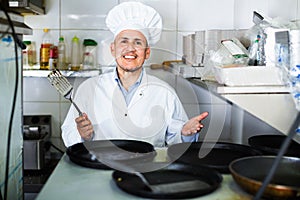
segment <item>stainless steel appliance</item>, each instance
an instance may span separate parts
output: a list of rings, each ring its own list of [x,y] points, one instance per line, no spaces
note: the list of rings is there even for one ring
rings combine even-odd
[[[39,15],[45,14],[45,11],[44,0],[0,0],[0,1],[4,2],[5,5],[7,10],[20,14],[41,14]]]
[[[28,116],[23,116],[23,124],[24,144],[23,142],[24,148],[24,170],[40,170],[44,168],[45,162],[45,156],[50,147],[47,147],[46,143],[50,140],[51,132],[51,115],[30,115]]]
[[[22,90],[23,86],[22,79],[22,65],[21,60],[22,50],[18,45],[14,46],[14,42],[21,44],[22,35],[25,34],[29,35],[32,34],[32,30],[24,24],[23,17],[12,13],[8,13],[12,22],[15,31],[12,31],[12,29],[6,15],[2,10],[2,5],[0,11],[0,89],[1,93],[0,102],[1,117],[0,124],[0,139],[1,152],[0,157],[1,163],[0,172],[1,176],[0,185],[1,194],[0,199],[22,199],[23,195],[23,171],[22,169],[23,165],[22,148],[23,144],[22,129]]]

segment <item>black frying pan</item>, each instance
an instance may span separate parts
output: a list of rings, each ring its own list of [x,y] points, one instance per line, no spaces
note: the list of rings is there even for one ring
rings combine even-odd
[[[230,172],[228,167],[231,161],[243,157],[258,155],[261,155],[261,153],[253,148],[249,146],[237,144],[221,142],[196,142],[192,143],[181,143],[172,145],[168,148],[167,153],[170,159],[177,162],[191,164],[199,166],[206,166],[217,170],[221,173],[225,174]],[[199,152],[205,155],[204,157],[199,157]]]
[[[157,192],[152,191],[143,183],[139,177],[133,174],[119,171],[114,171],[112,176],[114,181],[120,189],[130,194],[142,197],[158,199],[180,199],[191,198],[208,194],[216,190],[220,185],[222,181],[222,176],[216,171],[206,167],[197,166],[193,166],[188,164],[178,163],[152,163],[154,162],[141,165],[139,166],[143,168],[143,171],[145,168],[152,169],[158,169],[152,171],[144,172],[143,174],[150,184],[153,185],[159,186],[159,184],[182,183],[185,181],[199,181],[204,182],[192,190],[186,191],[180,190],[185,186],[183,185],[177,184],[172,188],[168,188],[168,189]],[[178,189],[175,187],[179,187]]]
[[[248,144],[254,148],[255,148],[262,152],[262,154],[267,155],[277,155],[279,151],[282,144],[286,138],[288,136],[282,135],[258,135],[248,138]],[[300,144],[294,141],[291,141],[289,146],[285,154],[286,156],[299,157],[300,159]]]
[[[72,162],[82,166],[87,167],[99,169],[111,169],[108,165],[104,164],[106,162],[101,162],[101,157],[104,160],[112,160],[120,162],[123,162],[127,164],[131,164],[153,160],[156,155],[156,151],[152,145],[146,142],[134,140],[98,140],[96,141],[92,141],[80,143],[71,146],[67,148],[66,152]],[[97,160],[94,154],[97,154]]]
[[[271,181],[266,188],[264,192],[263,196],[269,199],[300,199],[300,158],[294,157],[283,157]],[[251,157],[247,157],[238,159],[231,162],[229,168],[234,179],[239,186],[249,193],[255,195],[258,191],[267,175],[268,174],[275,159],[275,156],[255,156]]]

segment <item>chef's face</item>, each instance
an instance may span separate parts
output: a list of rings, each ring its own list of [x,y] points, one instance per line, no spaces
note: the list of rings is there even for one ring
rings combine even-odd
[[[125,71],[135,71],[141,68],[145,60],[149,58],[150,54],[150,48],[148,47],[146,39],[142,33],[138,31],[134,30],[124,30],[117,35],[114,41],[111,45],[111,52],[113,56],[114,56],[119,67]]]

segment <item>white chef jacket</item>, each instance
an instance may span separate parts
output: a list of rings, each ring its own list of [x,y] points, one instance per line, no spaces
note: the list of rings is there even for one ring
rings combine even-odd
[[[94,133],[93,140],[124,139],[130,139],[148,142],[156,147],[160,147],[184,141],[196,141],[198,137],[198,133],[192,136],[181,136],[181,129],[188,119],[183,107],[176,93],[173,88],[163,81],[153,76],[147,74],[144,69],[141,82],[131,100],[127,106],[123,95],[115,79],[116,69],[112,72],[105,73],[95,77],[90,78],[85,81],[79,86],[73,99],[81,110],[87,114],[93,125],[94,129]],[[64,143],[67,147],[84,141],[79,134],[75,120],[78,115],[77,110],[71,105],[68,113],[62,127],[62,136]]]

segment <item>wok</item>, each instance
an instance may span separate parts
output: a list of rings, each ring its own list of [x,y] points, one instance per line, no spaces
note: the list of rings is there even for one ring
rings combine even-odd
[[[86,167],[100,169],[111,169],[107,161],[111,160],[121,162],[128,164],[132,164],[141,162],[152,161],[157,154],[152,144],[146,142],[134,140],[97,140],[93,141],[89,141],[75,144],[67,148],[66,153],[69,157],[71,161],[79,165]],[[102,157],[104,159],[101,161]],[[97,156],[94,155],[97,154]]]
[[[248,144],[254,148],[262,152],[263,155],[277,155],[282,144],[286,138],[288,136],[282,135],[257,135],[249,138],[248,139]],[[291,141],[287,150],[286,151],[285,155],[288,156],[295,157],[299,157],[300,159],[300,144],[294,141]]]
[[[230,163],[229,169],[233,178],[238,185],[246,191],[251,194],[256,194],[261,186],[265,178],[269,172],[274,161],[277,156],[252,156],[250,157],[246,157],[235,160]],[[300,158],[294,157],[283,157],[280,161],[280,163],[272,179],[266,188],[263,194],[263,197],[271,199],[283,199],[300,198]]]

